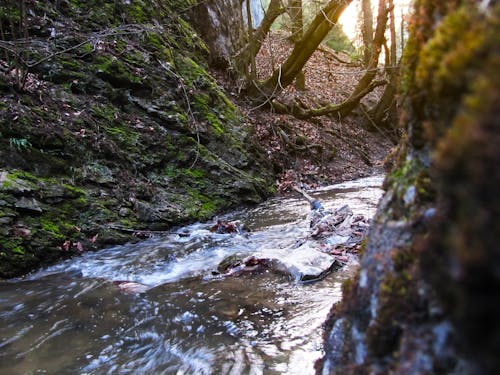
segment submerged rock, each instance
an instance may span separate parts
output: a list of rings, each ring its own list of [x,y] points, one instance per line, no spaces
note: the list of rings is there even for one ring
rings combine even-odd
[[[292,249],[267,249],[264,251],[254,253],[250,256],[242,259],[231,259],[223,261],[216,275],[227,276],[238,276],[244,273],[268,271],[288,275],[296,281],[304,282],[311,281],[316,281],[322,279],[338,265],[335,257],[320,251],[315,247],[304,244],[302,246]]]
[[[115,285],[121,290],[127,293],[136,294],[143,293],[150,289],[150,287],[146,285],[135,282],[127,281],[114,281],[113,284]]]

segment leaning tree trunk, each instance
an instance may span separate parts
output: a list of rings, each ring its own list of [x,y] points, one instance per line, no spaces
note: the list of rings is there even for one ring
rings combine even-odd
[[[281,14],[285,13],[286,9],[282,4],[281,0],[271,0],[271,1],[260,24],[256,30],[252,32],[252,36],[242,48],[235,54],[234,61],[237,71],[241,74],[245,76],[249,66],[260,50],[263,43],[270,30],[273,23]]]
[[[331,0],[316,16],[305,32],[301,40],[295,46],[287,60],[277,69],[273,73],[268,79],[262,82],[253,81],[247,89],[247,95],[257,103],[264,103],[269,102],[286,87],[290,85],[296,77],[302,70],[308,60],[328,33],[337,22],[340,16],[353,0]]]
[[[390,38],[391,42],[390,55],[390,62],[391,66],[395,66],[397,62],[397,40],[395,18],[394,2],[393,0],[389,0],[388,3],[389,12],[390,20]]]
[[[396,46],[397,42],[394,9],[393,0],[388,1],[390,20],[390,24],[391,46],[388,60],[389,64],[386,68],[386,74],[389,78],[389,82],[385,88],[383,95],[375,107],[368,112],[368,127],[374,129],[386,131],[394,131],[398,120],[396,95],[399,84],[399,69],[397,65],[397,51]],[[399,140],[397,134],[388,134],[395,141]]]
[[[377,22],[376,29],[373,41],[371,58],[367,67],[366,68],[366,73],[362,77],[355,88],[351,96],[355,96],[368,87],[377,75],[378,62],[382,47],[385,41],[385,34],[388,18],[389,10],[384,0],[379,0]]]
[[[299,42],[303,36],[303,15],[302,0],[289,0],[289,14],[292,21],[291,27],[292,35],[291,39],[295,43]],[[299,90],[305,90],[306,86],[305,77],[304,71],[302,69],[297,75],[295,79],[295,87]]]

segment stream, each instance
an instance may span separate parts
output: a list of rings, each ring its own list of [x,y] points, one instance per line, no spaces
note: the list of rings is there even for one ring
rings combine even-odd
[[[239,258],[273,251],[284,255],[299,239],[308,236],[310,204],[298,195],[291,198],[274,198],[252,209],[237,211],[221,217],[225,220],[240,220],[248,230],[240,234],[216,234],[209,231],[214,222],[193,224],[144,241],[87,253],[36,272],[24,278],[0,282],[0,373],[6,374],[314,374],[314,361],[322,355],[322,325],[333,303],[341,299],[341,282],[355,272],[357,264],[355,257],[344,266],[316,282],[302,283],[298,273],[273,272],[269,270],[224,277],[215,273],[219,264],[229,257]],[[309,193],[330,210],[347,204],[354,213],[372,217],[381,194],[382,175],[321,188]]]

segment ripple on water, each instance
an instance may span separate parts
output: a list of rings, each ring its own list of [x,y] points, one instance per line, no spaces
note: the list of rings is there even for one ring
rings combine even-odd
[[[220,278],[210,276],[222,260],[230,256],[243,256],[272,249],[283,251],[307,234],[309,205],[304,200],[294,197],[289,199],[273,199],[252,210],[236,212],[223,218],[230,220],[241,220],[252,232],[241,235],[216,235],[209,232],[211,223],[198,223],[180,229],[175,233],[138,243],[110,248],[66,261],[36,273],[24,279],[0,283],[0,369],[7,374],[41,373],[124,374],[190,373],[194,374],[235,373],[298,374],[303,375],[313,373],[314,360],[321,356],[321,326],[332,304],[341,298],[341,282],[356,270],[353,264],[316,283],[300,285],[287,276],[264,271],[257,275]],[[332,208],[349,204],[355,214],[373,215],[380,193],[381,176],[332,186],[310,193]],[[126,293],[118,287],[120,282],[134,282],[146,285],[140,294]]]

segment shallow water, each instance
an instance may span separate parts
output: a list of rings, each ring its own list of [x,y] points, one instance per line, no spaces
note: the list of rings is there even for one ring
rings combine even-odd
[[[254,209],[232,213],[223,219],[241,220],[249,232],[242,234],[213,234],[208,230],[213,223],[195,224],[179,229],[174,233],[137,243],[114,247],[69,260],[40,271],[23,279],[0,283],[0,372],[4,374],[234,374],[312,374],[315,360],[322,355],[321,325],[333,303],[341,298],[340,283],[355,271],[355,261],[318,282],[305,284],[288,275],[268,271],[223,278],[211,275],[220,262],[230,256],[241,257],[271,249],[287,249],[307,234],[309,205],[303,198],[272,199]],[[355,214],[373,216],[381,192],[382,177],[378,176],[324,188],[312,193],[329,209],[348,204]],[[139,293],[129,293],[117,285],[124,281],[140,283],[142,287]]]

